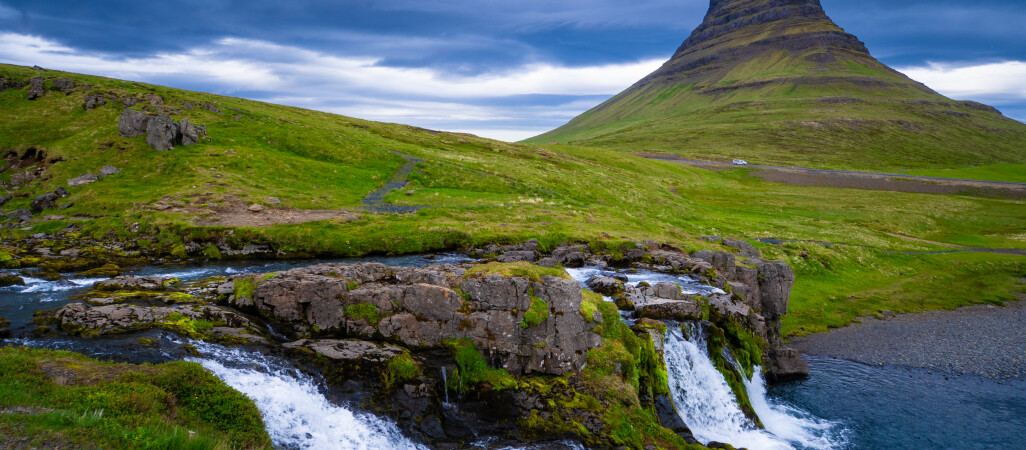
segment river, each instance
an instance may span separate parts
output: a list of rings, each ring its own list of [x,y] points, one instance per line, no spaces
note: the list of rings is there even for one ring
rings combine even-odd
[[[718,441],[752,449],[933,448],[1011,448],[1026,440],[1026,382],[1000,382],[973,376],[959,376],[893,366],[871,367],[847,361],[818,357],[808,357],[812,373],[809,379],[767,388],[759,373],[745,383],[750,399],[766,429],[756,429],[739,409],[722,376],[712,366],[699,333],[684,334],[679,327],[670,327],[664,342],[672,396],[681,417],[702,443]],[[0,315],[9,319],[16,337],[7,344],[67,349],[110,360],[135,362],[186,359],[196,361],[256,402],[274,442],[280,448],[421,448],[405,437],[391,420],[369,414],[350,404],[333,400],[324,381],[302,372],[286,360],[253,349],[233,348],[193,341],[203,356],[194,358],[181,350],[182,338],[160,330],[142,332],[159,343],[146,351],[133,344],[137,335],[84,341],[66,338],[26,339],[34,312],[58,308],[102,279],[74,278],[53,282],[27,276],[27,286],[0,287]],[[261,273],[315,264],[326,261],[294,262],[234,262],[181,266],[149,266],[132,272],[136,275],[162,275],[188,280],[250,272]],[[708,294],[718,290],[688,277],[641,271],[627,275],[631,283],[668,281],[680,284],[685,293]],[[338,260],[332,262],[379,262],[400,267],[469,261],[460,255],[442,255],[434,259],[416,256]],[[569,269],[574,278],[581,282],[601,268]],[[486,436],[476,446],[489,447]]]

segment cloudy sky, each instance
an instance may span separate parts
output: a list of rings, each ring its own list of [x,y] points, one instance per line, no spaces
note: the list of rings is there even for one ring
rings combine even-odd
[[[468,132],[499,139],[520,140],[556,127],[631,85],[665,61],[702,19],[709,0],[207,0],[155,1],[123,0],[0,0],[0,62],[94,74],[298,106],[369,119]],[[836,23],[863,39],[875,57],[952,98],[975,100],[994,105],[1009,116],[1026,122],[1026,10],[1021,0],[821,0]]]

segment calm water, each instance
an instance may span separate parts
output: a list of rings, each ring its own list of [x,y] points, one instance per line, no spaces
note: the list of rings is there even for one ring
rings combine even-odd
[[[869,366],[838,359],[808,356],[811,373],[810,379],[776,386],[768,391],[772,400],[797,406],[819,417],[839,421],[848,429],[848,444],[851,449],[1026,449],[1026,381],[1002,382],[970,375],[955,375],[931,371],[891,366]]]

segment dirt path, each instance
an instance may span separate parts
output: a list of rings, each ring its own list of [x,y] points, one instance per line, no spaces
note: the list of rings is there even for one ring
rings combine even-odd
[[[684,159],[673,155],[651,154],[637,154],[644,158],[678,162],[698,167],[713,168],[742,167],[756,169],[751,175],[769,182],[802,186],[814,186],[916,193],[945,194],[957,194],[1020,199],[1026,198],[1026,183],[1021,183],[932,177],[882,173],[756,165],[737,166],[730,163],[699,161]]]
[[[363,206],[358,210],[337,209],[331,210],[321,210],[269,207],[256,211],[250,210],[248,205],[233,198],[226,199],[221,206],[210,208],[184,207],[175,207],[165,206],[157,209],[172,212],[199,214],[200,218],[194,221],[196,225],[207,226],[251,227],[266,227],[283,224],[297,224],[315,221],[330,220],[352,221],[359,219],[358,211],[374,213],[409,213],[426,207],[423,206],[404,206],[385,203],[384,197],[390,192],[404,186],[417,164],[421,159],[392,151],[406,160],[405,164],[397,170],[393,177],[380,188],[367,195],[362,201]]]
[[[416,164],[424,160],[417,158],[395,151],[391,152],[402,157],[406,160],[406,164],[397,170],[393,177],[380,188],[372,192],[362,200],[363,205],[362,210],[370,212],[387,213],[407,213],[416,211],[425,207],[423,206],[404,206],[385,203],[384,197],[390,192],[396,189],[402,188],[408,181],[409,175],[415,170]]]

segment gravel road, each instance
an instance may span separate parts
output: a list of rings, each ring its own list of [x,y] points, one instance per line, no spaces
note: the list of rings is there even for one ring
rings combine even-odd
[[[963,374],[974,374],[1000,380],[1005,379],[1026,380],[1026,298],[1003,307],[991,305],[975,305],[955,310],[902,315],[886,320],[865,317],[861,323],[832,331],[791,340],[791,345],[808,354],[845,359],[872,365],[899,365],[924,368]]]

